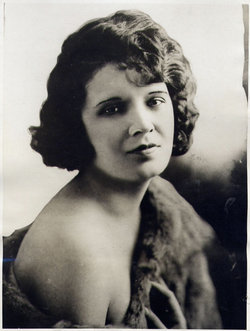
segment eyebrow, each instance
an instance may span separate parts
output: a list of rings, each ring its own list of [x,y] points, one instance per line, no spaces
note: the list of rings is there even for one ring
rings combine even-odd
[[[150,96],[150,94],[163,93],[168,95],[169,93],[166,91],[159,90],[157,91],[153,91],[148,93]]]
[[[113,97],[108,99],[107,99],[100,102],[96,105],[96,107],[104,103],[106,103],[112,101],[118,101],[123,100],[119,97]]]
[[[102,104],[112,101],[118,101],[123,100],[119,97],[111,97],[113,98],[109,98],[102,101],[97,104],[96,107]],[[148,93],[149,95],[153,94],[162,93],[168,95],[168,92],[166,91],[156,90],[158,91],[153,91]]]

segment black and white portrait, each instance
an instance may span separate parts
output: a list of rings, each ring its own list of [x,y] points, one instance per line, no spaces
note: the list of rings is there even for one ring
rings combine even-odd
[[[3,152],[2,190],[3,196],[2,231],[3,238],[2,328],[121,328],[150,329],[161,328],[194,329],[246,329],[247,301],[246,284],[247,152],[248,42],[248,5],[232,1],[215,5],[203,2],[174,4],[167,1],[45,1],[2,2],[3,102],[2,122]]]

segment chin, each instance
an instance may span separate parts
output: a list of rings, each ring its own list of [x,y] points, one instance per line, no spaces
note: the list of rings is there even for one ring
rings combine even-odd
[[[130,176],[133,177],[134,177],[135,181],[141,181],[141,182],[150,180],[152,178],[161,174],[166,168],[168,164],[168,162],[158,162],[158,163],[153,165],[151,164],[146,164],[140,167],[141,168],[136,170],[138,171],[135,171],[134,176]]]

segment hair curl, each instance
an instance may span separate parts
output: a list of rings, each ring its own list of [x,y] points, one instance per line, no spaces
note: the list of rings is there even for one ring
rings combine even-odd
[[[111,63],[117,65],[120,70],[133,69],[140,73],[141,80],[135,84],[143,85],[155,82],[165,82],[168,88],[174,108],[175,125],[174,142],[172,155],[181,155],[188,151],[192,141],[191,135],[198,113],[193,101],[196,90],[196,84],[188,60],[184,57],[181,47],[176,41],[169,37],[165,30],[151,19],[148,15],[139,11],[119,11],[115,14],[88,22],[77,31],[69,36],[62,45],[61,53],[58,57],[57,62],[49,77],[47,85],[48,95],[47,99],[42,106],[40,114],[40,127],[30,127],[32,138],[31,147],[42,155],[44,163],[49,166],[55,166],[69,170],[82,169],[87,166],[94,156],[94,150],[89,141],[81,116],[86,96],[86,84],[93,77],[94,73],[106,64]]]

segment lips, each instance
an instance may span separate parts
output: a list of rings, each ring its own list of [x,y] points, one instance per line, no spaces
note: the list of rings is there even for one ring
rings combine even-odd
[[[142,144],[131,150],[127,152],[128,154],[139,153],[148,153],[152,152],[159,147],[160,147],[160,146],[153,143],[149,143],[151,144]]]

